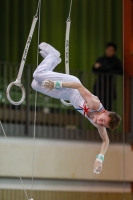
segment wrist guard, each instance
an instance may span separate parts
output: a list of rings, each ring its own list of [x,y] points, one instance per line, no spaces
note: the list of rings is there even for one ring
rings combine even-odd
[[[62,88],[62,81],[54,81],[54,87],[55,89],[59,89]]]
[[[102,163],[104,160],[104,155],[103,154],[99,154],[96,156],[96,160]]]

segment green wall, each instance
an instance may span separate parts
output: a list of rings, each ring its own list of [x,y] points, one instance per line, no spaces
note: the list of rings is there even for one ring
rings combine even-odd
[[[70,52],[70,63],[71,69],[77,69],[87,70],[91,69],[92,65],[97,57],[103,54],[104,48],[106,42],[111,41],[118,43],[118,56],[122,58],[122,0],[73,0],[73,3],[71,17],[71,21]],[[7,61],[16,62],[20,62],[23,51],[29,32],[32,20],[33,17],[36,11],[37,4],[37,0],[0,0],[0,60]],[[62,69],[64,62],[64,48],[65,30],[66,20],[68,16],[70,0],[42,0],[41,19],[41,25],[40,42],[45,41],[53,45],[61,52],[63,61],[58,70]],[[37,26],[32,40],[27,59],[27,63],[36,64],[37,35]]]

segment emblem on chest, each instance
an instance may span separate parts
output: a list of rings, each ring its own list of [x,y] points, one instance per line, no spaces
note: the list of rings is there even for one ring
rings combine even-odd
[[[79,110],[83,110],[84,114],[84,117],[91,109],[87,107],[86,102],[84,102],[83,106],[78,106],[80,107],[76,109]]]

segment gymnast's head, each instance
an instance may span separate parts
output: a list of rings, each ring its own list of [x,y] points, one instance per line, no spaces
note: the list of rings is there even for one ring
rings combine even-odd
[[[96,123],[98,125],[102,126],[106,128],[108,128],[113,131],[114,130],[119,126],[121,121],[121,118],[116,112],[106,111],[104,112],[99,115],[98,116],[95,120],[94,118],[94,123]]]

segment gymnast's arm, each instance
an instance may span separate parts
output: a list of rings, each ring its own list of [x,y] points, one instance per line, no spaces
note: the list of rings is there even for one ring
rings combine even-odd
[[[93,96],[91,92],[84,87],[81,83],[75,82],[61,82],[61,83],[60,87],[69,88],[77,89],[79,91],[81,95],[87,103],[87,106],[93,110],[98,110],[100,105],[98,98],[97,98],[94,96]],[[55,88],[55,86],[54,86],[56,82],[59,82],[57,81],[46,80],[42,82],[42,87],[48,88],[47,92],[48,91],[49,91]]]
[[[93,110],[98,110],[100,105],[99,104],[98,98],[97,100],[96,97],[93,96],[91,92],[84,87],[81,83],[71,82],[62,82],[62,87],[71,88],[77,89],[80,93],[81,95],[87,103],[88,107],[92,109]]]
[[[100,152],[100,154],[106,155],[105,154],[108,148],[109,144],[109,140],[107,132],[105,127],[103,127],[99,126],[98,129],[99,134],[102,139],[102,144]]]
[[[105,127],[98,126],[94,124],[95,127],[97,127],[99,133],[103,141],[102,142],[101,151],[100,149],[100,154],[98,155],[103,155],[103,158],[108,148],[109,144],[109,140],[106,129]],[[102,170],[102,162],[98,162],[100,161],[96,159],[94,164],[94,168],[93,172],[97,174],[99,174]]]

